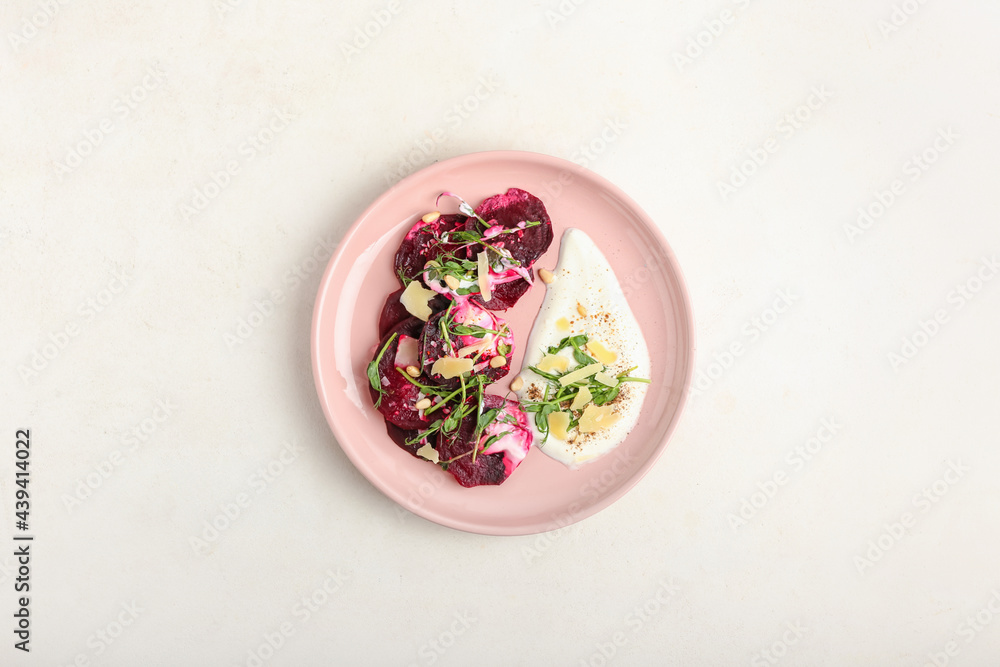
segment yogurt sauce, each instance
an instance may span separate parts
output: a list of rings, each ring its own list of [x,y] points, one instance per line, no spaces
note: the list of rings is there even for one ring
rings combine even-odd
[[[586,334],[590,341],[596,341],[617,354],[617,359],[605,365],[605,373],[614,376],[635,366],[628,376],[650,379],[650,359],[643,335],[609,263],[592,239],[580,229],[570,228],[563,233],[558,265],[552,282],[546,286],[546,296],[533,326],[525,352],[522,372],[523,386],[516,392],[521,402],[540,400],[549,382],[527,367],[537,365],[546,355],[547,348],[556,345],[567,336]],[[544,435],[538,431],[533,418],[529,420],[536,444],[544,453],[572,469],[606,454],[620,444],[637,423],[648,385],[638,382],[622,382],[619,396],[610,403],[619,419],[606,429],[581,434],[576,428],[570,429],[565,440],[555,437],[551,431],[543,444]],[[569,358],[571,369],[578,365],[572,357],[572,347],[558,353]]]

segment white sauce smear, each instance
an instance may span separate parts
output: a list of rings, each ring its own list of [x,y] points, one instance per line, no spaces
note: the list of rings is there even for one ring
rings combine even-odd
[[[629,376],[650,379],[650,359],[643,335],[609,263],[590,237],[580,229],[570,228],[564,232],[561,242],[558,267],[554,272],[555,280],[546,286],[546,296],[532,329],[524,355],[522,377],[525,384],[516,392],[522,401],[539,400],[549,383],[527,367],[537,365],[546,354],[547,347],[556,345],[568,335],[586,334],[590,341],[597,341],[618,355],[614,362],[606,365],[605,372],[612,377],[635,366]],[[543,436],[535,427],[533,415],[529,415],[536,445],[546,454],[573,469],[606,454],[620,444],[637,423],[647,388],[646,383],[624,382],[617,398],[610,403],[620,419],[605,429],[586,434],[571,428],[565,441],[550,434],[542,445]],[[570,358],[570,368],[576,367],[571,348],[559,353]]]

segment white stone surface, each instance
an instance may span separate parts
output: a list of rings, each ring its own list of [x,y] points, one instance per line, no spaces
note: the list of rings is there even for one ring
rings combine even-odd
[[[121,3],[15,0],[0,7],[0,286],[3,342],[0,571],[1,663],[12,665],[777,665],[987,665],[1000,653],[998,378],[999,280],[975,281],[1000,254],[996,187],[1000,110],[1000,8],[989,0],[622,2],[522,0],[507,2],[228,2]],[[661,225],[686,271],[698,326],[698,372],[706,374],[662,460],[642,483],[614,506],[558,535],[495,539],[455,532],[403,512],[362,479],[334,442],[318,405],[310,370],[309,325],[323,261],[351,221],[391,182],[431,161],[489,148],[529,150],[581,160],[633,196]],[[32,654],[23,655],[13,645],[14,433],[21,427],[32,433]],[[251,501],[202,554],[189,542],[242,494]],[[735,191],[723,197],[718,184],[764,146],[778,149]],[[892,205],[859,236],[844,229],[899,179]],[[818,432],[825,419],[836,423],[836,433],[801,467],[794,452]],[[315,612],[296,606],[330,579],[347,577]],[[239,344],[226,343],[268,299],[264,320]],[[266,482],[255,473],[280,457],[287,442],[283,473]],[[936,145],[947,149],[923,172],[911,160]],[[139,606],[137,619],[118,634],[122,604]],[[378,34],[354,54],[343,47],[366,29]],[[905,336],[923,346],[894,369]],[[292,630],[272,656],[265,643],[283,628]],[[763,504],[735,528],[743,501]],[[81,490],[93,493],[70,510],[64,500]],[[891,536],[906,513],[913,527]],[[982,287],[970,301],[955,290]],[[801,126],[781,125],[799,109]]]

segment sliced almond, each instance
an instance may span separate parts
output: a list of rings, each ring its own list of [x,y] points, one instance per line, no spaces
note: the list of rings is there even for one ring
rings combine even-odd
[[[586,387],[582,387],[574,399],[570,407],[572,410],[577,411],[582,409],[589,404],[593,397],[591,391]]]
[[[564,387],[579,381],[590,377],[603,370],[603,365],[599,363],[595,363],[575,370],[560,377],[560,384]]]
[[[618,357],[617,352],[608,349],[604,344],[599,341],[592,340],[587,342],[586,348],[595,359],[606,365],[614,363]]]
[[[473,360],[468,358],[461,358],[447,356],[437,359],[434,363],[431,370],[432,374],[438,374],[447,380],[456,377],[473,370]]]
[[[620,416],[613,412],[613,407],[610,405],[598,406],[591,404],[585,408],[579,422],[579,430],[583,433],[591,433],[606,429],[619,421]]]
[[[550,413],[547,417],[547,421],[550,435],[560,440],[566,440],[568,437],[568,430],[571,419],[569,414],[561,411]]]

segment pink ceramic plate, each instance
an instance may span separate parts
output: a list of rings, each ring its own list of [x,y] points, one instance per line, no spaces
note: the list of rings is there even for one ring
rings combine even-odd
[[[627,195],[602,178],[567,161],[534,153],[504,151],[470,154],[431,165],[397,184],[373,203],[350,228],[326,269],[315,305],[312,335],[312,358],[317,389],[326,417],[343,450],[369,481],[401,506],[431,521],[462,530],[493,535],[529,534],[560,528],[598,512],[626,493],[655,464],[676,424],[691,380],[693,357],[693,324],[687,291],[674,255],[654,223]],[[553,222],[555,238],[548,252],[536,264],[536,268],[556,266],[561,233],[570,226],[585,230],[602,249],[612,265],[644,333],[651,354],[652,380],[638,425],[623,444],[603,458],[572,471],[533,448],[515,473],[501,485],[463,489],[448,473],[401,450],[387,437],[382,416],[371,406],[365,370],[376,345],[378,315],[386,296],[399,286],[393,271],[393,256],[404,234],[421,215],[435,209],[435,197],[443,191],[455,192],[475,207],[485,198],[511,187],[526,189],[543,200]],[[539,281],[505,316],[514,330],[516,347],[511,374],[492,388],[502,394],[520,367],[525,344],[544,295],[544,284]],[[457,204],[452,200],[441,200],[448,213]]]

